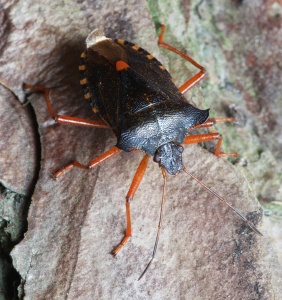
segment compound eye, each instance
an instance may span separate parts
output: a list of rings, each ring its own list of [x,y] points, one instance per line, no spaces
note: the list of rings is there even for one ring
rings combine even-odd
[[[160,161],[161,160],[159,155],[157,154],[155,154],[153,160],[155,162],[159,163]]]

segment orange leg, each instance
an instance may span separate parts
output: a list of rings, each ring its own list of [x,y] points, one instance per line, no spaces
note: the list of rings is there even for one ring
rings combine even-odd
[[[194,126],[191,130],[197,128],[197,129],[200,128],[210,127],[217,123],[228,122],[232,123],[234,122],[234,118],[230,117],[231,118],[210,118],[205,122],[199,125]]]
[[[103,121],[99,120],[92,120],[74,117],[70,116],[66,116],[58,115],[55,113],[50,100],[50,90],[46,88],[41,86],[37,86],[29,85],[24,84],[23,88],[28,89],[34,89],[45,93],[45,98],[47,107],[50,114],[53,119],[58,123],[71,125],[87,127],[102,128],[106,128],[110,127]]]
[[[74,161],[66,166],[62,169],[57,172],[53,175],[55,179],[62,175],[64,173],[70,170],[74,167],[75,167],[87,170],[95,167],[114,156],[121,152],[122,150],[114,146],[104,153],[99,156],[93,160],[87,165],[84,165],[75,160],[76,161]]]
[[[201,71],[199,72],[186,82],[180,87],[179,86],[179,91],[183,94],[185,93],[201,80],[202,80],[206,73],[206,72],[205,68],[200,65],[189,56],[175,48],[168,44],[164,42],[163,41],[164,37],[165,27],[164,25],[161,25],[161,32],[159,36],[158,43],[159,46],[174,52],[182,57],[188,61]]]
[[[120,250],[125,246],[129,239],[132,235],[131,221],[130,208],[130,202],[132,201],[137,190],[145,173],[148,163],[149,156],[147,153],[143,158],[139,165],[135,174],[128,192],[126,198],[126,215],[127,225],[124,238],[122,240],[120,244],[113,250],[113,255],[117,255]]]
[[[220,133],[214,132],[216,133],[200,134],[188,136],[185,137],[183,144],[194,144],[198,143],[203,142],[218,140],[214,154],[217,156],[223,157],[224,156],[232,156],[236,157],[238,154],[234,152],[232,153],[228,153],[220,152],[220,150],[222,142],[222,135],[218,134]]]

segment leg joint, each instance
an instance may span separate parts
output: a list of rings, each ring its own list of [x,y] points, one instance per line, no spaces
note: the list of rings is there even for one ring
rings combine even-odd
[[[133,197],[130,197],[126,196],[126,202],[131,203],[131,202],[133,199]]]

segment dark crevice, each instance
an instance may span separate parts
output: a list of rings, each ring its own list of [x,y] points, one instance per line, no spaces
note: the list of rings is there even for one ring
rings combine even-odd
[[[2,184],[0,182],[0,195],[5,206],[5,215],[0,216],[0,253],[1,269],[3,280],[0,284],[3,299],[19,299],[17,289],[21,281],[20,275],[13,266],[12,260],[10,253],[16,244],[20,242],[27,227],[27,213],[30,199],[7,188]]]
[[[33,178],[30,180],[30,184],[29,188],[26,193],[26,197],[31,198],[34,192],[36,184],[39,178],[40,167],[41,163],[41,144],[39,131],[38,126],[37,118],[34,110],[32,105],[30,103],[25,105],[28,111],[29,116],[32,123],[33,130],[35,142],[35,154],[34,152],[35,158],[35,166]]]
[[[0,215],[0,264],[2,276],[2,283],[0,280],[0,299],[17,300],[24,298],[24,293],[18,291],[24,291],[24,280],[17,271],[13,265],[12,258],[10,254],[13,249],[23,238],[28,229],[28,212],[32,199],[31,199],[39,176],[41,155],[41,148],[37,122],[35,113],[31,105],[29,104],[25,106],[30,116],[31,120],[33,120],[34,135],[36,143],[35,156],[36,161],[33,178],[31,179],[29,187],[25,195],[17,193],[6,187],[0,181],[0,196],[3,207],[5,204],[5,215]]]

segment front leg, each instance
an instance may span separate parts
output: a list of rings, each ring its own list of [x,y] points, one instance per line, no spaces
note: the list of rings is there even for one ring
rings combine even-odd
[[[127,225],[124,237],[119,245],[113,250],[113,255],[117,255],[120,250],[126,245],[129,239],[132,235],[131,219],[130,210],[130,202],[132,201],[137,190],[145,173],[148,163],[149,156],[150,155],[146,154],[141,161],[139,165],[135,174],[128,192],[126,198],[126,215]]]

